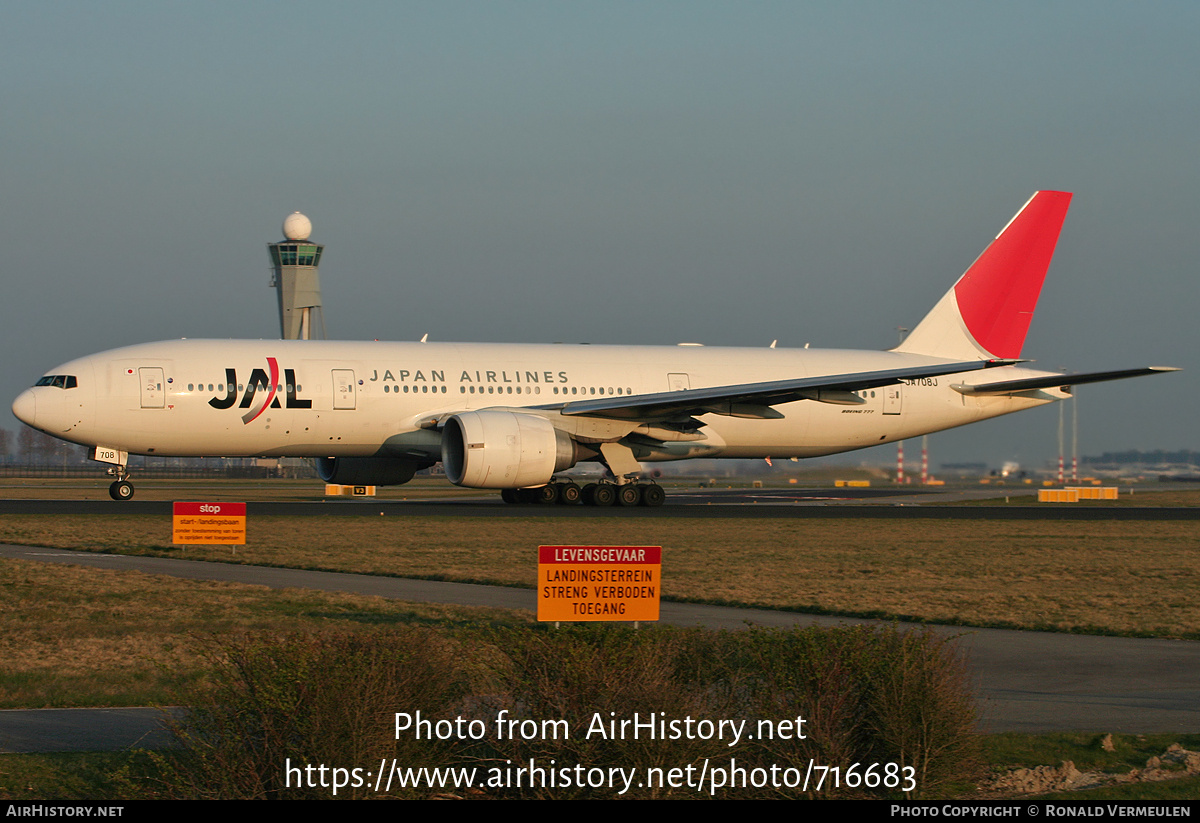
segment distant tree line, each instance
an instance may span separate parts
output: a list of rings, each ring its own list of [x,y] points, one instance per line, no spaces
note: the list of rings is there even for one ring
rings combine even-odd
[[[37,475],[51,475],[83,476],[93,473],[102,474],[106,465],[91,461],[91,448],[56,439],[24,425],[16,434],[0,427],[0,465],[8,475],[30,472]],[[263,464],[253,458],[187,458],[131,455],[129,467],[140,474],[175,476],[277,477],[310,478],[317,476],[310,462],[298,460],[285,461],[285,465]]]
[[[0,463],[6,464],[15,462],[32,465],[76,465],[87,461],[88,448],[56,439],[24,425],[14,436],[9,430],[0,428]]]
[[[1085,464],[1186,464],[1191,465],[1200,464],[1200,452],[1188,450],[1167,451],[1163,450],[1146,451],[1131,450],[1119,452],[1106,452],[1099,456],[1084,456],[1081,461]]]

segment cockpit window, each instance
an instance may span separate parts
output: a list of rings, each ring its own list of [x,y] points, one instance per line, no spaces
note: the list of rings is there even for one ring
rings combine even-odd
[[[52,386],[65,389],[77,388],[77,380],[75,375],[46,375],[39,379],[34,386]]]

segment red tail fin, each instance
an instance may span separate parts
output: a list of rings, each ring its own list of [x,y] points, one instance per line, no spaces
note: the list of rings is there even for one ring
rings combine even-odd
[[[1033,196],[904,342],[898,350],[952,357],[987,356],[1006,359],[1019,357],[1072,195],[1064,192],[1040,191]]]

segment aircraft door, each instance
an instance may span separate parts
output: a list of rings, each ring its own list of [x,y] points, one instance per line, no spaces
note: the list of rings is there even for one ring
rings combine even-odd
[[[332,372],[334,389],[333,406],[334,410],[343,409],[352,410],[356,408],[356,395],[354,371],[349,369],[334,369]]]
[[[139,368],[140,396],[141,408],[165,408],[164,372],[162,368],[145,367]]]
[[[684,373],[668,373],[669,391],[682,391],[690,389],[690,379],[688,374]]]
[[[901,414],[902,408],[902,384],[896,384],[883,387],[884,397],[883,414],[892,414],[897,415]]]

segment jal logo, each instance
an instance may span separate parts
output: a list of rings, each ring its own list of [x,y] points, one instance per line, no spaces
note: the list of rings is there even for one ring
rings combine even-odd
[[[243,423],[247,425],[255,420],[268,408],[282,408],[278,395],[280,370],[276,358],[267,357],[268,370],[257,368],[252,371],[238,407],[249,410],[242,416]],[[214,397],[209,400],[209,405],[217,409],[228,409],[233,407],[238,398],[238,384],[236,370],[232,368],[225,368],[227,391],[225,397]],[[294,369],[283,369],[286,407],[290,409],[310,409],[313,401],[298,398]]]

